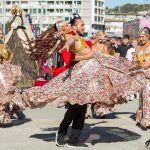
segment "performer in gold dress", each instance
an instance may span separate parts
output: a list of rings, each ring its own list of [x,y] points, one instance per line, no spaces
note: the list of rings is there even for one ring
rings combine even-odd
[[[144,78],[141,74],[140,79],[142,85],[143,85],[140,102],[139,104],[139,108],[137,112],[137,116],[136,119],[139,124],[143,127],[146,128],[150,126],[150,78],[149,80],[150,76],[150,30],[147,28],[143,28],[139,33],[140,46],[136,48],[135,60],[138,64],[138,68],[140,68],[141,72],[144,76]],[[139,74],[136,75],[139,77]]]
[[[23,106],[22,99],[20,94],[17,89],[16,84],[19,80],[21,77],[21,69],[19,66],[13,65],[11,63],[13,59],[14,55],[13,53],[6,44],[3,44],[2,40],[3,34],[1,29],[0,31],[0,123],[2,123],[2,124],[11,122],[11,116],[12,116],[14,112],[20,111]]]

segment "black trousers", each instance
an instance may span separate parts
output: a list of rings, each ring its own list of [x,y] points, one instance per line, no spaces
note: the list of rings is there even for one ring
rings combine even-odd
[[[65,114],[64,118],[61,123],[59,129],[58,133],[63,135],[65,136],[67,134],[68,128],[72,121],[73,121],[72,125],[72,129],[82,130],[84,126],[85,116],[87,108],[87,104],[83,105],[79,105],[77,104],[73,105],[69,104],[69,107]]]

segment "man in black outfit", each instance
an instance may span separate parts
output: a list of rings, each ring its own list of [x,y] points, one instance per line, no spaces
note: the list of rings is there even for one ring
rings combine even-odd
[[[81,134],[82,130],[84,126],[85,116],[87,108],[87,104],[83,105],[74,104],[76,105],[74,105],[68,104],[68,109],[65,114],[64,118],[61,123],[59,127],[59,129],[57,133],[56,132],[56,137],[55,141],[57,146],[62,147],[64,146],[64,139],[67,133],[69,125],[70,125],[72,121],[72,125],[71,134],[69,137],[69,140],[67,146],[70,147],[81,147],[81,145],[79,145],[78,141]],[[73,27],[75,31],[79,36],[83,36],[85,28],[84,27],[85,25],[80,16],[76,15],[78,16],[74,16],[74,17],[70,22],[71,26]],[[88,145],[84,145],[85,148]]]
[[[120,53],[120,57],[122,57],[126,58],[127,51],[131,48],[132,48],[132,45],[130,43],[130,36],[127,34],[123,36],[122,44],[117,48],[118,53]]]

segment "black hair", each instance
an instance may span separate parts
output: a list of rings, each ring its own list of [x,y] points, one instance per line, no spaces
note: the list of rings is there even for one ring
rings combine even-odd
[[[112,38],[116,40],[118,40],[118,37],[114,36]]]
[[[127,39],[130,40],[130,35],[126,34],[123,36],[123,39]]]
[[[74,18],[70,20],[70,22],[71,26],[75,26],[76,25],[76,21],[79,19],[81,19],[81,16],[79,14],[75,14],[74,12],[73,17]]]
[[[119,38],[117,39],[121,41],[123,39],[121,37],[117,37]]]

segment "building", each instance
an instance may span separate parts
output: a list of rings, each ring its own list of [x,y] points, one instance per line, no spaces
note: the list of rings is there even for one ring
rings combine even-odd
[[[85,22],[86,28],[86,32],[89,36],[92,32],[96,32],[98,30],[104,30],[104,26],[105,8],[105,0],[1,0],[0,3],[0,20],[2,20],[2,23],[10,21],[12,16],[10,12],[11,7],[15,4],[17,4],[21,6],[27,14],[31,14],[33,22],[33,24],[39,25],[42,30],[46,29],[48,25],[52,24],[59,20],[71,21],[72,17],[72,13],[76,13],[80,14]]]
[[[105,21],[105,27],[106,31],[109,36],[118,36],[122,37],[123,35],[123,26],[124,22],[125,22],[138,19],[142,18],[142,15],[129,14],[123,13],[106,13],[105,18],[106,18]]]

